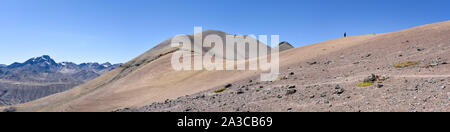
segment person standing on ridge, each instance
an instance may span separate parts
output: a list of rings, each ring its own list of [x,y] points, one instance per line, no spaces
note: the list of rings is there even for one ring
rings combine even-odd
[[[347,33],[345,31],[344,36],[345,37],[347,37]]]

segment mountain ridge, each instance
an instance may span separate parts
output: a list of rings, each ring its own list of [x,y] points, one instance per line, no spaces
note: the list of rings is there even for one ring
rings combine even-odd
[[[121,64],[112,64],[108,62],[100,64],[98,63],[85,63],[77,64],[70,62],[64,62],[56,63],[49,55],[43,55],[43,56],[31,58],[22,63],[16,62],[9,65],[4,65],[0,66],[0,92],[2,92],[0,99],[0,105],[9,105],[23,103],[39,98],[47,96],[56,93],[64,91],[87,81],[95,78],[119,66]]]

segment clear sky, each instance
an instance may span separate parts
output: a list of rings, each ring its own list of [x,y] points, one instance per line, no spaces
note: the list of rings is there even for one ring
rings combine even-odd
[[[118,63],[125,62],[143,53],[162,41],[178,34],[193,34],[193,26],[202,26],[204,30],[209,29],[221,30],[233,34],[280,35],[280,41],[288,41],[296,47],[341,37],[345,31],[350,35],[357,35],[390,32],[430,23],[450,20],[450,0],[445,0],[0,0],[0,64],[10,64],[14,62],[22,62],[29,58],[48,54],[58,62],[64,61],[81,62],[107,62]]]

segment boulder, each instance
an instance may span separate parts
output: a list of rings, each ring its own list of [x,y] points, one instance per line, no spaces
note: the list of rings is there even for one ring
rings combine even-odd
[[[372,74],[370,75],[364,79],[364,82],[372,82],[372,83],[376,81],[377,79],[376,75],[374,74]]]
[[[295,89],[289,89],[286,91],[286,95],[290,95],[296,93],[298,91]]]

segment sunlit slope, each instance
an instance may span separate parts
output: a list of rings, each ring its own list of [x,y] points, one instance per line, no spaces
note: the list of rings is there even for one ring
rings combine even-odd
[[[102,76],[77,87],[71,90],[28,103],[16,106],[19,111],[110,111],[126,107],[138,107],[165,100],[196,93],[213,88],[219,88],[225,85],[236,81],[243,80],[260,75],[261,71],[177,71],[173,70],[170,63],[173,50],[165,46],[161,46],[163,50],[151,50],[136,58],[122,66]],[[294,66],[319,56],[333,55],[338,52],[353,49],[362,49],[354,47],[363,46],[369,48],[360,51],[361,55],[377,47],[388,47],[416,37],[421,38],[425,35],[434,36],[433,39],[437,39],[447,36],[440,34],[449,32],[450,26],[450,22],[446,22],[431,24],[391,33],[379,34],[374,34],[335,39],[289,50],[280,53],[280,67]],[[347,57],[360,56],[357,54],[345,56]],[[426,40],[429,41],[440,41],[438,40]]]

